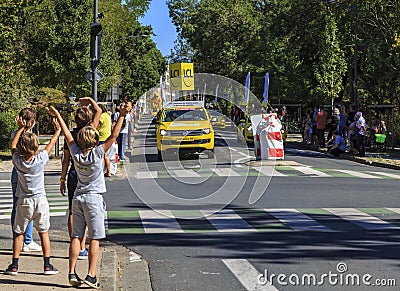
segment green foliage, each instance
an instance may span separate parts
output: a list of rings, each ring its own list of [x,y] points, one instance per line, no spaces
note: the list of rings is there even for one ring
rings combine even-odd
[[[360,105],[389,103],[399,105],[400,101],[400,48],[399,44],[400,26],[400,0],[386,0],[358,1],[357,11],[353,1],[334,1],[330,2],[318,0],[273,0],[269,1],[253,0],[222,1],[194,0],[168,0],[170,15],[181,39],[177,41],[176,51],[171,54],[171,59],[190,58],[196,65],[196,71],[222,74],[243,84],[247,71],[252,71],[251,89],[260,99],[263,91],[263,78],[267,70],[270,74],[270,98],[272,102],[293,103],[331,103],[331,100],[350,103],[354,100],[353,91],[355,42],[357,45],[358,97]],[[355,39],[355,27],[359,36]]]
[[[10,137],[13,130],[16,129],[16,125],[14,121],[15,117],[17,114],[17,112],[12,110],[8,110],[3,112],[0,114],[0,128],[2,129],[0,135],[0,150],[2,150],[9,149],[10,141]]]

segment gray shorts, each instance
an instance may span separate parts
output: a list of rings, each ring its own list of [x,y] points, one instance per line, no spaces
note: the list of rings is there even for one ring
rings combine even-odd
[[[18,198],[16,206],[16,215],[13,228],[14,232],[21,234],[25,233],[25,231],[29,223],[33,220],[35,227],[39,233],[43,233],[49,230],[50,226],[49,204],[46,196],[35,198]]]
[[[82,194],[74,196],[72,203],[72,237],[83,238],[86,227],[88,227],[88,237],[91,239],[101,239],[106,237],[104,220],[105,216],[106,205],[101,194]]]

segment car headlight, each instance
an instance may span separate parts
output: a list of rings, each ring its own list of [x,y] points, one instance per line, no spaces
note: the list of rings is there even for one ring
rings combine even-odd
[[[204,129],[203,130],[203,134],[209,134],[211,130],[209,129],[211,128],[206,128]]]
[[[211,120],[211,122],[217,122],[217,118],[216,117],[212,117]]]
[[[160,134],[161,136],[165,136],[167,133],[167,131],[163,129],[161,131],[160,129]]]

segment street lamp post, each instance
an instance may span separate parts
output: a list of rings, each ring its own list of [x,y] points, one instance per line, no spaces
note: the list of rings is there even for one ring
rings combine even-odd
[[[97,102],[97,92],[98,72],[97,65],[98,67],[100,56],[100,50],[101,36],[102,26],[98,21],[99,17],[98,8],[98,0],[94,0],[94,6],[93,11],[94,17],[93,22],[90,27],[90,50],[91,72],[92,94],[92,98]]]

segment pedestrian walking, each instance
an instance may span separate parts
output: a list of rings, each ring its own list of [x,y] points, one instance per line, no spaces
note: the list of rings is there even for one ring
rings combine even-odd
[[[22,251],[27,252],[34,252],[38,251],[38,252],[42,251],[42,247],[40,245],[33,241],[33,235],[32,237],[33,227],[33,220],[26,226],[25,234],[23,242]],[[33,109],[29,108],[24,108],[20,111],[18,116],[20,120],[23,120],[26,125],[23,132],[32,132],[35,127],[36,121],[36,113]],[[11,180],[13,200],[13,206],[11,214],[11,225],[12,231],[14,226],[16,211],[16,206],[18,198],[16,194],[18,183],[18,175],[17,168],[13,167],[11,175]],[[16,131],[11,134],[10,142],[15,137]]]
[[[99,134],[97,130],[91,126],[86,126],[79,131],[76,144],[75,141],[58,111],[52,106],[50,111],[59,121],[76,167],[78,183],[72,203],[73,212],[73,226],[72,237],[69,250],[69,271],[68,280],[71,285],[77,287],[84,283],[93,288],[100,289],[100,284],[96,276],[96,268],[100,242],[101,239],[105,238],[105,227],[104,223],[105,213],[105,203],[102,196],[106,191],[105,181],[103,171],[103,161],[105,153],[112,145],[121,130],[122,124],[132,105],[129,101],[128,103],[121,106],[119,116],[111,135],[102,145],[99,145]],[[88,236],[90,240],[89,247],[89,263],[87,275],[83,281],[78,276],[75,272],[75,269],[80,248],[80,243],[88,226]]]
[[[68,217],[68,230],[70,238],[72,238],[73,221],[72,208],[72,201],[78,183],[74,160],[72,158],[67,142],[64,141],[63,153],[62,168],[60,180],[60,192],[64,197],[65,193],[66,183],[67,181],[67,190],[69,206]],[[77,126],[70,132],[76,142],[77,140],[77,136],[80,130],[85,126],[90,125],[94,127],[98,126],[102,110],[92,98],[88,97],[80,98],[78,102],[80,106],[74,111],[74,120]],[[86,248],[86,234],[82,240],[78,259],[88,259],[88,251]],[[94,112],[94,116],[91,109],[87,106],[88,104],[92,105]],[[70,165],[69,172],[68,170],[69,164]]]
[[[18,185],[16,191],[17,200],[15,221],[13,227],[14,232],[12,262],[7,268],[5,273],[11,275],[17,275],[19,267],[19,257],[26,229],[30,222],[35,221],[35,226],[40,236],[43,254],[44,264],[43,275],[50,275],[57,274],[58,270],[50,262],[50,241],[48,231],[50,227],[50,219],[49,206],[45,191],[44,182],[44,167],[49,159],[49,155],[53,148],[61,132],[59,123],[54,118],[53,122],[55,132],[43,151],[38,153],[39,143],[36,135],[29,132],[23,132],[27,126],[26,121],[18,116],[15,120],[19,128],[12,140],[10,145],[13,165],[18,170]]]

